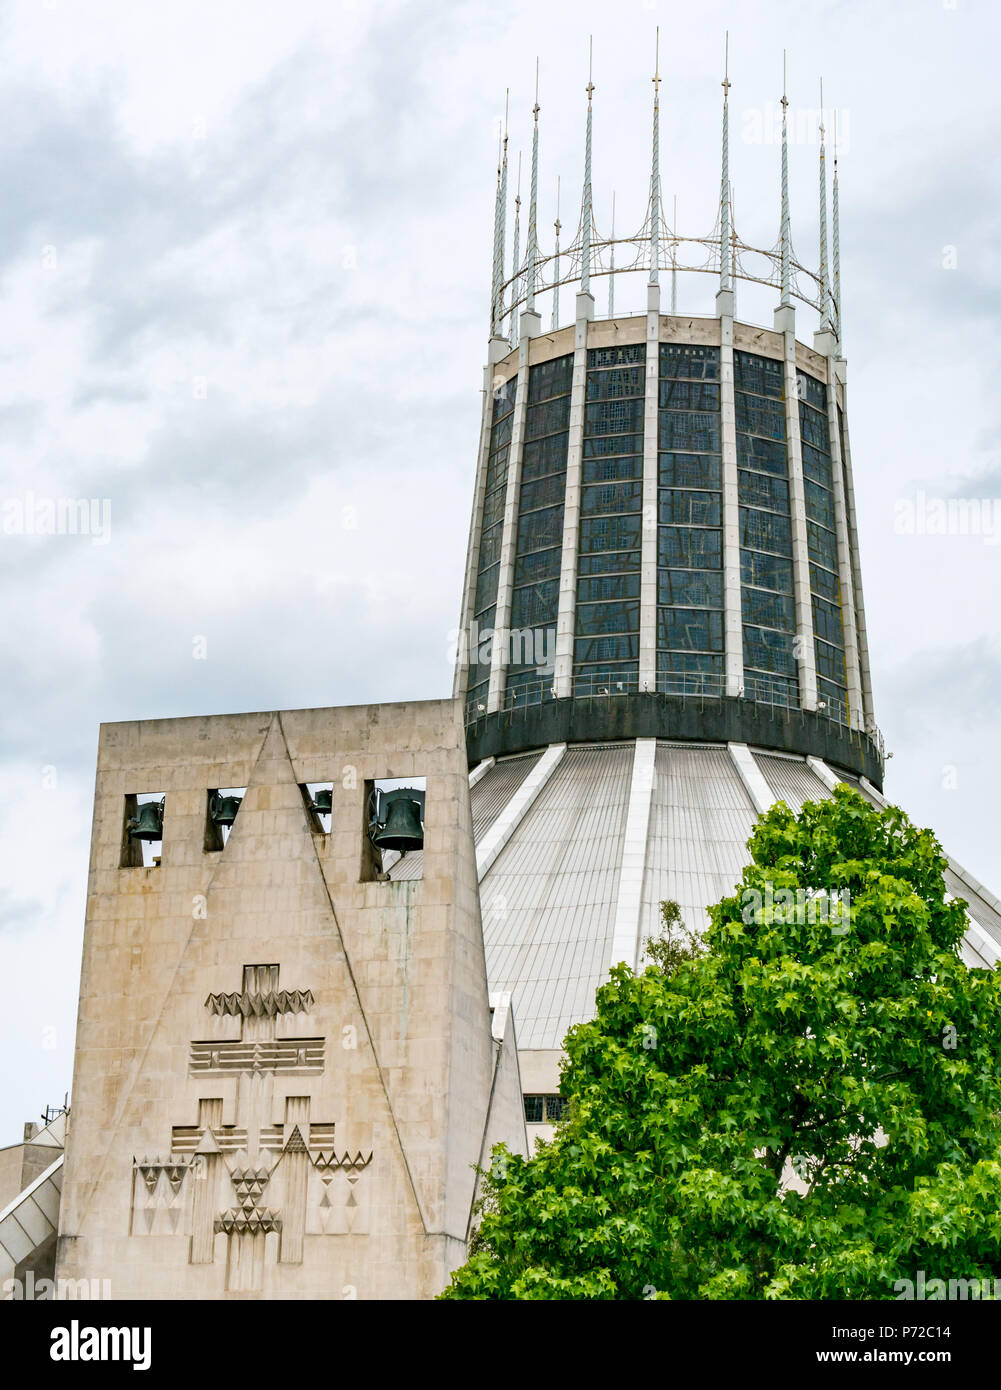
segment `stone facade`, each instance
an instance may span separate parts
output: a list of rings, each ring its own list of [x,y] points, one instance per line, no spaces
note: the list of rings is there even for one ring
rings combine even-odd
[[[60,1223],[57,1276],[111,1279],[113,1297],[429,1298],[465,1256],[477,1165],[499,1138],[524,1153],[525,1133],[513,1022],[506,999],[488,999],[463,731],[457,701],[425,702],[105,725],[101,730],[73,1095]],[[423,878],[399,882],[373,880],[365,824],[367,785],[378,778],[427,778]],[[122,867],[127,799],[153,792],[165,797],[161,862],[155,867]],[[247,788],[224,849],[206,849],[207,794],[215,788]],[[319,831],[300,789],[315,782],[334,783],[329,834]]]

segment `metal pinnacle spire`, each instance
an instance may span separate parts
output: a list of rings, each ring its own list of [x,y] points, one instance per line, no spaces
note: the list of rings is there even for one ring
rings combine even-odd
[[[838,167],[837,144],[838,114],[835,110],[834,117],[834,148],[832,194],[832,245],[833,267],[833,299],[832,326],[836,337],[840,342],[842,330],[839,218]]]
[[[514,307],[519,296],[519,290],[521,278],[521,266],[519,253],[520,245],[520,218],[521,200],[520,193],[521,171],[521,154],[519,151],[515,207],[512,279],[512,309],[511,342],[512,348],[518,345],[518,328],[517,315]]]
[[[552,313],[552,327],[554,331],[559,323],[559,291],[560,269],[560,238],[561,224],[559,215],[560,203],[560,180],[558,176],[557,181],[556,204],[556,216],[554,224],[555,236],[554,276]]]
[[[827,225],[826,163],[823,88],[821,78],[820,89],[820,110],[819,201],[820,278],[821,282],[820,305],[820,326],[821,332],[830,327],[828,258]]]
[[[791,305],[791,275],[790,271],[791,251],[788,169],[787,109],[788,105],[786,85],[786,55],[784,50],[783,59],[782,132],[781,151],[781,217],[780,232],[781,254],[781,306],[786,307]]]
[[[527,258],[528,260],[527,311],[534,314],[536,287],[538,251],[537,223],[539,131],[539,62],[537,58],[536,71],[536,93],[533,114],[534,118],[528,238]]]
[[[609,279],[608,316],[611,320],[614,316],[614,292],[615,270],[615,192],[613,189],[612,196],[611,233],[611,253]]]
[[[671,252],[672,263],[671,278],[671,315],[677,315],[677,195],[675,194],[673,200],[672,232],[673,236]]]
[[[656,30],[655,45],[655,59],[652,154],[650,197],[651,201],[650,214],[650,285],[659,285],[660,235],[659,123],[659,26]]]
[[[502,317],[503,249],[506,214],[507,180],[507,121],[509,92],[506,92],[505,107],[505,117],[500,138],[498,157],[497,186],[495,209],[493,250],[493,274],[491,312],[491,336],[499,335]]]
[[[593,82],[593,36],[590,41],[589,66],[589,81],[586,89],[588,101],[586,128],[584,180],[582,216],[582,259],[581,292],[590,293],[592,207],[591,173],[592,153],[592,98],[595,88]]]
[[[725,73],[722,85],[724,92],[722,150],[722,167],[720,205],[720,289],[725,290],[731,288],[730,203],[729,160],[729,131],[728,96],[730,85],[728,74],[728,30],[725,41]]]

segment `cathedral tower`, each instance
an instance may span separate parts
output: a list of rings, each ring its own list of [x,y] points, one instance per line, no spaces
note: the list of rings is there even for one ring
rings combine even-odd
[[[780,797],[796,809],[844,780],[879,801],[885,755],[873,708],[857,527],[842,329],[837,143],[829,156],[823,108],[818,120],[819,263],[809,266],[795,255],[790,232],[788,102],[783,94],[776,177],[778,238],[770,249],[746,245],[734,225],[730,173],[730,81],[723,77],[720,194],[712,236],[686,236],[665,216],[660,181],[660,78],[654,71],[649,195],[644,223],[636,233],[599,232],[592,193],[593,80],[587,81],[583,188],[576,237],[546,252],[537,239],[539,101],[533,111],[527,249],[505,262],[508,142],[504,133],[498,170],[488,359],[454,691],[465,711],[485,937],[492,986],[513,993],[529,1121],[545,1123],[559,1113],[558,1060],[566,1027],[592,1015],[595,990],[617,961],[640,965],[646,938],[659,932],[659,903],[675,899],[690,927],[703,928],[706,909],[739,880],[754,819]],[[1001,931],[997,901],[954,865],[952,889],[971,905],[970,959],[994,962]],[[734,303],[739,283],[772,285],[778,301],[768,326],[742,321]],[[626,272],[646,276],[646,312],[616,315],[614,282]],[[677,283],[683,272],[701,272],[708,289],[702,314],[678,313]],[[576,293],[573,319],[560,319],[560,290]]]

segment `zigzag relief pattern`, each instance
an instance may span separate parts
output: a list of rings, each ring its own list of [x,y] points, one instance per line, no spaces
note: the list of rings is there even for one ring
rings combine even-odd
[[[237,1167],[230,1172],[230,1178],[243,1206],[255,1204],[262,1194],[265,1186],[270,1179],[272,1170],[266,1167],[257,1169],[250,1167],[245,1169]]]
[[[247,1129],[221,1125],[222,1099],[201,1101],[199,1116],[209,1124],[172,1127],[172,1151],[166,1159],[147,1156],[134,1160],[130,1233],[134,1236],[190,1236],[189,1262],[197,1264],[213,1263],[218,1254],[214,1237],[226,1236],[226,1288],[237,1290],[260,1290],[266,1264],[303,1263],[305,1235],[368,1235],[370,1228],[369,1183],[360,1180],[373,1159],[373,1151],[335,1150],[335,1123],[309,1121],[309,1097],[286,1099],[286,1123],[254,1126],[257,1143]]]
[[[310,1012],[315,1002],[313,992],[309,989],[272,991],[262,994],[247,991],[209,994],[204,1004],[212,1015],[269,1018],[288,1013],[296,1014]]]
[[[183,1191],[184,1179],[194,1164],[183,1161],[163,1163],[146,1158],[141,1162],[133,1161],[134,1181],[131,1235],[179,1234],[182,1230],[187,1205]]]
[[[346,1151],[339,1159],[334,1152],[324,1156],[323,1152],[312,1155],[313,1166],[318,1170],[344,1170],[349,1177],[353,1174],[357,1177],[370,1163],[373,1156],[371,1152],[364,1156],[359,1152],[353,1157]]]
[[[181,1183],[189,1168],[195,1165],[184,1161],[163,1163],[155,1160],[151,1161],[148,1157],[140,1161],[135,1161],[135,1167],[142,1178],[149,1193],[153,1193],[161,1176],[163,1174],[175,1195],[179,1190]]]
[[[272,1208],[259,1206],[259,1202],[274,1170],[266,1167],[235,1167],[230,1173],[230,1179],[239,1200],[239,1206],[228,1209],[215,1217],[213,1227],[215,1233],[257,1234],[280,1233],[283,1225],[281,1211]]]
[[[363,1172],[372,1162],[373,1152],[321,1152],[308,1142],[297,1124],[272,1164],[251,1162],[245,1151],[234,1155],[238,1161],[232,1168],[225,1161],[218,1178],[230,1189],[238,1204],[213,1215],[212,1230],[216,1233],[257,1234],[283,1231],[283,1209],[261,1206],[265,1191],[282,1170],[283,1160],[301,1157],[311,1174],[306,1227],[313,1232],[327,1234],[367,1233],[368,1227],[367,1201],[360,1201],[354,1188]],[[205,1153],[194,1153],[190,1159],[152,1159],[132,1160],[136,1180],[133,1198],[132,1235],[186,1234],[192,1227],[191,1198],[195,1189],[206,1181],[215,1193],[217,1183],[207,1166]],[[276,1195],[279,1201],[288,1200],[287,1181],[278,1180]],[[223,1158],[221,1145],[212,1152]],[[334,1125],[323,1125],[321,1129],[333,1131]]]
[[[370,1228],[367,1183],[358,1183],[361,1173],[371,1160],[371,1153],[365,1159],[359,1154],[353,1160],[348,1153],[339,1160],[333,1156],[323,1165],[315,1158],[311,1178],[311,1194],[307,1214],[307,1231],[314,1234],[334,1235],[339,1234],[367,1234]]]
[[[230,1234],[266,1234],[272,1232],[282,1232],[282,1219],[280,1213],[269,1208],[252,1208],[248,1210],[234,1208],[223,1213],[214,1220],[214,1231]]]

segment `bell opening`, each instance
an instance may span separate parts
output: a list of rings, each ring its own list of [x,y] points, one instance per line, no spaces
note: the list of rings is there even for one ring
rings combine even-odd
[[[165,794],[161,792],[144,792],[125,795],[120,864],[121,868],[159,868],[161,858],[165,804]]]
[[[300,784],[300,790],[313,833],[320,834],[329,834],[331,826],[333,795],[333,782],[318,782]]]
[[[423,874],[423,858],[426,791],[426,777],[377,779],[366,783],[366,811],[367,855],[361,877],[380,881],[422,878]]]
[[[238,788],[209,789],[206,799],[206,814],[204,838],[204,852],[217,852],[222,850],[226,844],[246,792],[246,787]]]

